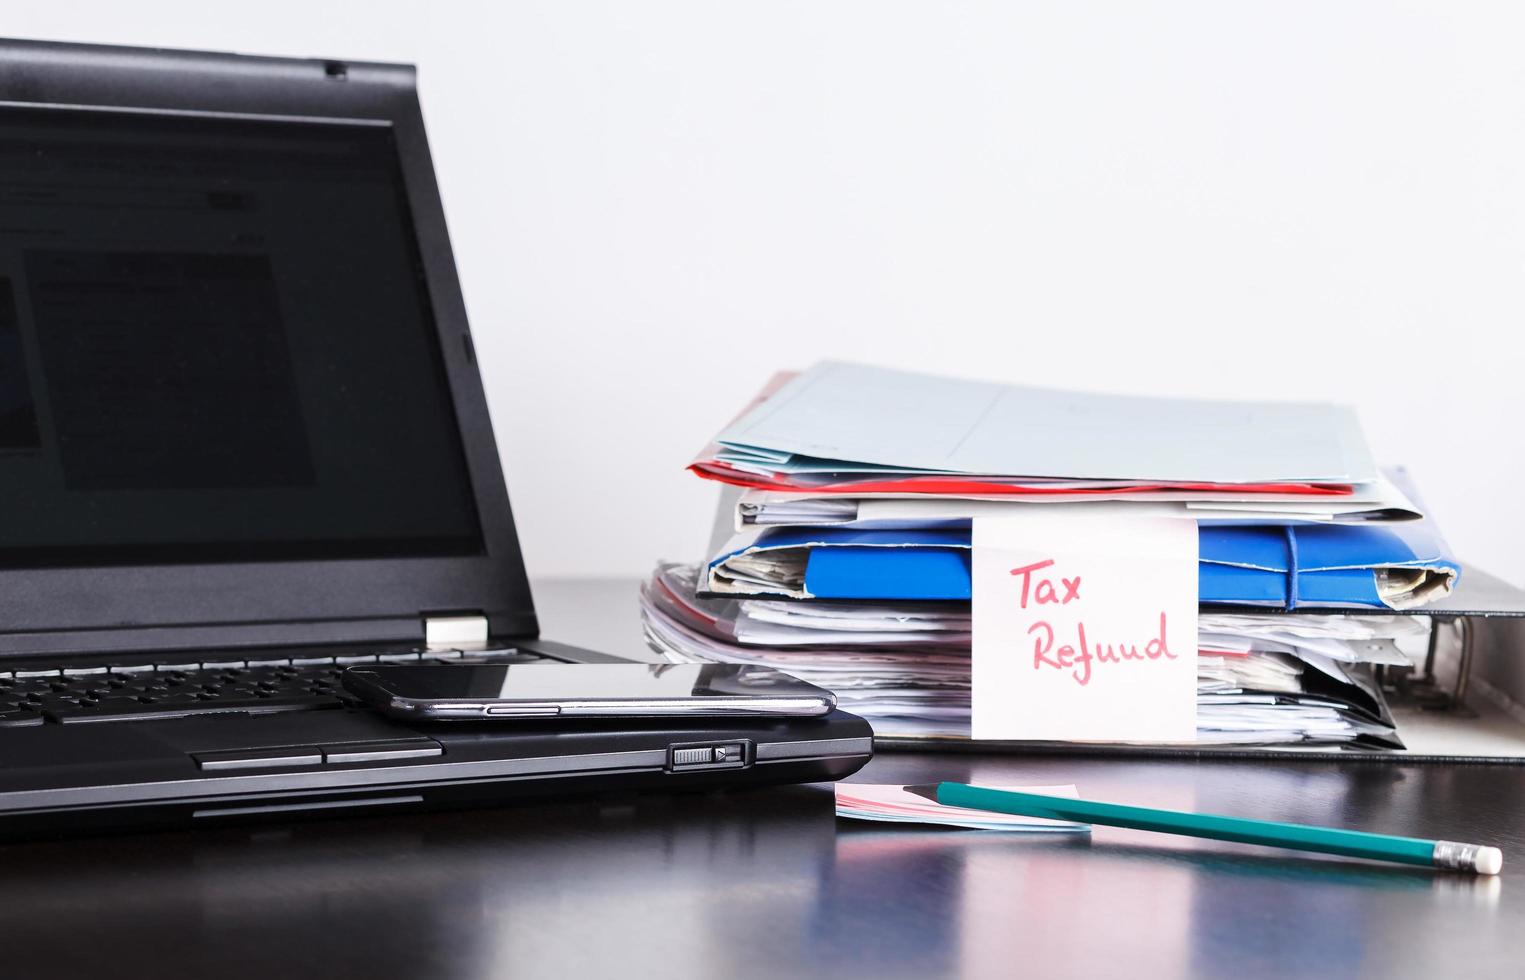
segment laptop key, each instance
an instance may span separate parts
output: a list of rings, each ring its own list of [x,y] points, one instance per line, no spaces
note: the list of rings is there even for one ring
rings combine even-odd
[[[24,727],[44,724],[43,716],[33,711],[16,710],[14,711],[0,711],[0,727]]]
[[[45,694],[32,698],[33,703],[40,705],[44,710],[57,706],[76,706],[79,701],[79,697],[59,694]]]
[[[191,695],[189,702],[167,703],[164,699],[153,703],[132,702],[124,704],[108,703],[105,699],[97,705],[71,708],[64,707],[48,709],[45,713],[52,721],[60,723],[75,723],[171,719],[214,714],[259,714],[340,708],[342,702],[332,697],[245,699],[219,698],[202,702]]]
[[[145,705],[136,698],[117,696],[100,698],[90,706],[101,710],[113,709],[127,710],[141,708]]]
[[[71,667],[63,668],[63,675],[66,677],[86,676],[100,674],[104,674],[108,672],[108,667],[104,665],[99,666],[83,667]]]

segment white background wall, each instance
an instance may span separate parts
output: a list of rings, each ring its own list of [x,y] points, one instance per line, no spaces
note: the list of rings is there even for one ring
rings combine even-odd
[[[533,574],[640,575],[657,557],[698,558],[706,537],[715,490],[682,472],[687,459],[772,371],[834,356],[1019,382],[1128,392],[1341,400],[1357,405],[1380,460],[1409,463],[1459,555],[1525,584],[1520,333],[1525,306],[1525,5],[1402,3],[597,2],[477,3],[154,0],[4,0],[0,35],[415,62],[464,287],[529,564]]]

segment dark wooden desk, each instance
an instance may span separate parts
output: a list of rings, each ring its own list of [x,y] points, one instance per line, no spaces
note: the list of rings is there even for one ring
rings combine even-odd
[[[1100,828],[1088,839],[1051,839],[837,823],[826,785],[722,795],[653,798],[0,846],[0,975],[7,977],[507,977],[653,976],[658,977],[1193,976],[1446,977],[1525,976],[1525,768],[1175,762],[899,754],[879,756],[857,779],[889,783],[961,777],[990,783],[1076,782],[1088,796],[1499,844],[1507,873],[1491,880]],[[626,584],[540,587],[549,635],[634,651]]]

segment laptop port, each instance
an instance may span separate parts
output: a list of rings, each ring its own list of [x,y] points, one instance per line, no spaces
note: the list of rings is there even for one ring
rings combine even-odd
[[[739,768],[745,767],[749,761],[749,743],[741,740],[709,743],[688,743],[669,746],[668,771],[682,771]]]

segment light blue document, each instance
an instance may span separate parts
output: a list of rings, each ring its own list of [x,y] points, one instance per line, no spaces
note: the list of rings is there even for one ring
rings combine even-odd
[[[799,375],[720,434],[720,459],[743,468],[758,467],[785,473],[894,471],[1091,480],[1256,484],[1290,482],[1367,483],[1378,476],[1353,410],[1324,404],[1203,400],[1094,394],[962,380],[839,362],[824,362]]]

